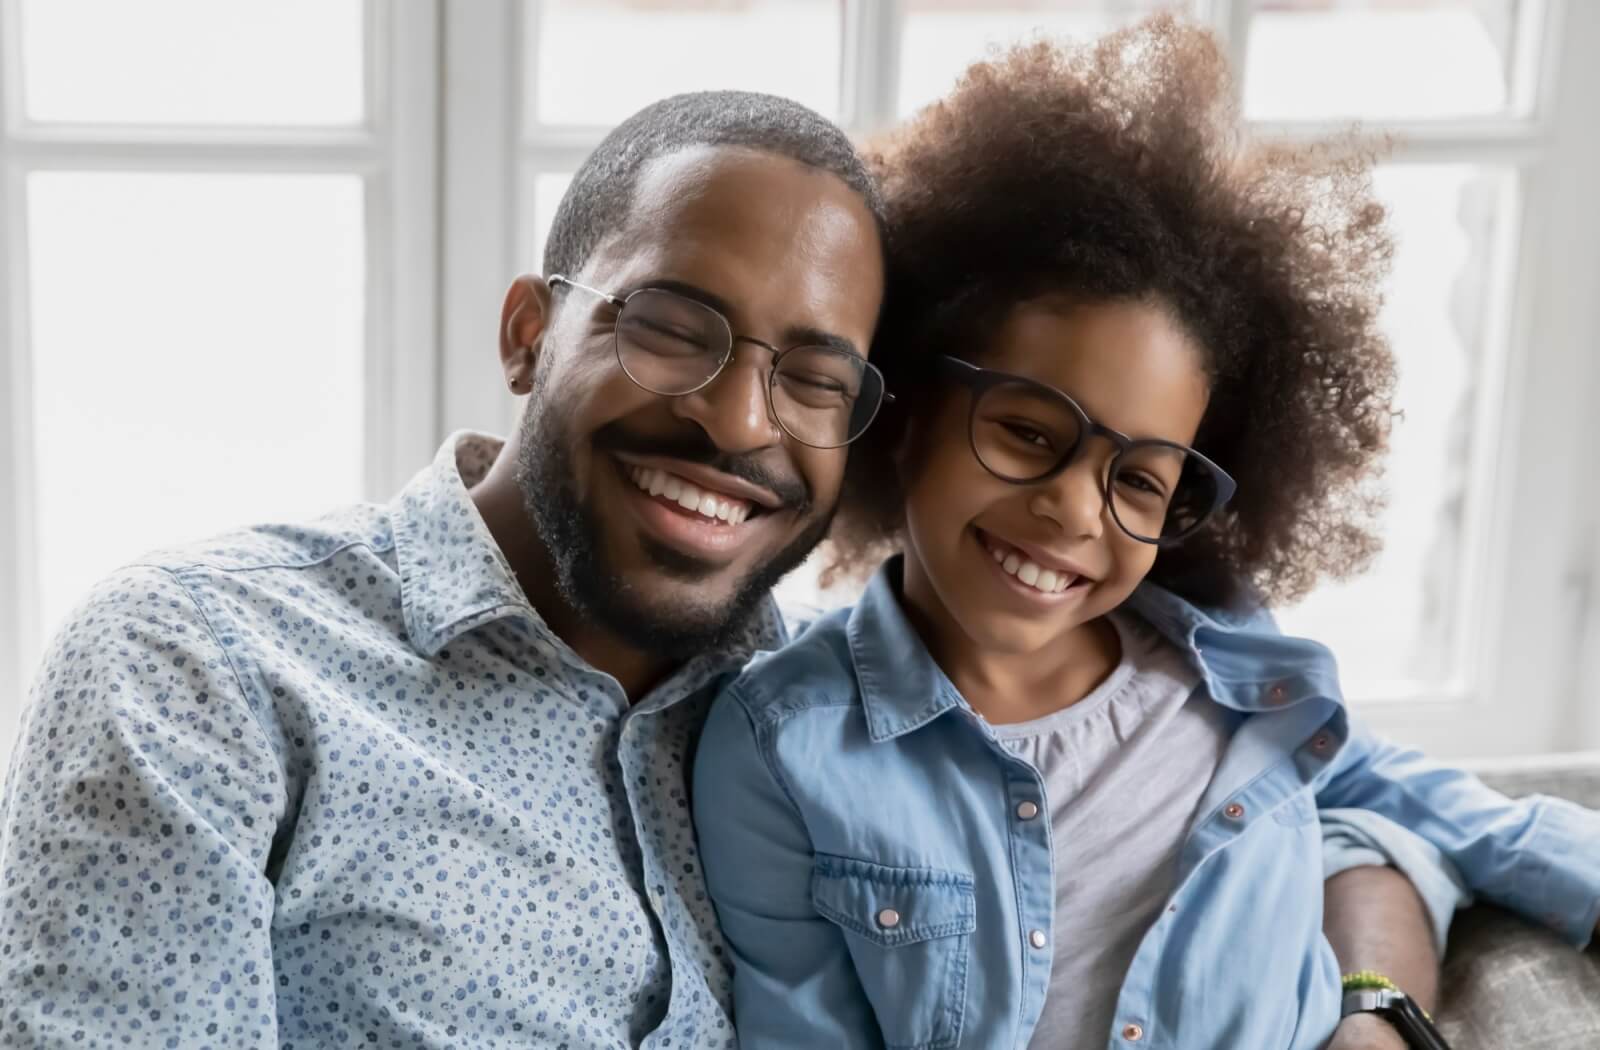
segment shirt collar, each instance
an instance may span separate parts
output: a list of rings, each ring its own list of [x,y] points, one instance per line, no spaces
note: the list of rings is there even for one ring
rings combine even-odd
[[[1215,701],[1237,710],[1249,712],[1283,709],[1315,696],[1343,704],[1334,655],[1319,642],[1283,635],[1268,610],[1258,607],[1235,613],[1203,609],[1154,584],[1142,584],[1125,605],[1189,655]],[[953,707],[966,703],[938,666],[905,615],[897,596],[903,563],[897,554],[878,569],[847,621],[847,637],[870,735],[874,741],[886,740],[922,726]]]
[[[1202,609],[1160,586],[1148,582],[1139,586],[1126,604],[1173,643],[1188,652],[1204,678],[1214,700],[1241,711],[1279,710],[1315,696],[1343,705],[1336,661],[1330,649],[1315,641],[1283,634],[1269,610],[1256,604],[1239,610]]]
[[[902,573],[902,557],[896,554],[879,568],[847,619],[847,638],[870,737],[878,743],[922,726],[953,707],[966,706],[956,689],[936,664],[917,631],[907,619],[897,597]]]
[[[456,638],[480,625],[515,613],[528,618],[542,631],[549,631],[526,597],[511,568],[467,491],[484,477],[504,444],[499,438],[461,430],[447,438],[430,465],[412,479],[391,504],[391,518],[401,586],[402,611],[410,641],[419,652],[431,658]],[[683,668],[693,676],[743,664],[756,650],[779,648],[788,636],[776,605],[769,595],[745,629],[717,652],[697,654]]]
[[[463,431],[448,437],[431,463],[407,484],[390,506],[401,588],[402,610],[412,645],[430,658],[467,630],[515,611],[533,612],[514,574],[469,495],[468,488],[482,479],[504,443],[488,435]]]

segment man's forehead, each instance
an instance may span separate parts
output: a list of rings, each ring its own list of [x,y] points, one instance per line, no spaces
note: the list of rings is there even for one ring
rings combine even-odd
[[[864,201],[841,178],[774,153],[740,147],[692,147],[655,159],[640,173],[628,216],[598,247],[587,271],[611,291],[627,293],[631,284],[669,278],[699,286],[733,305],[766,298],[765,292],[780,292],[804,313],[823,313],[835,326],[872,327],[882,287],[881,251],[875,222]]]

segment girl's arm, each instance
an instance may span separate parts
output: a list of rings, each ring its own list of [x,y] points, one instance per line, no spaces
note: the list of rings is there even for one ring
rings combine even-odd
[[[735,1023],[742,1046],[758,1048],[882,1048],[879,1027],[854,970],[841,930],[816,912],[812,902],[813,849],[801,816],[772,768],[743,704],[731,691],[718,699],[707,721],[697,751],[693,783],[693,809],[702,862],[723,933],[733,952]]]
[[[1352,718],[1349,739],[1328,770],[1317,793],[1318,808],[1347,807],[1374,811],[1431,842],[1454,864],[1469,889],[1550,927],[1582,949],[1600,927],[1600,814],[1561,799],[1541,796],[1512,800],[1486,787],[1473,775],[1432,762],[1418,753],[1381,740]]]

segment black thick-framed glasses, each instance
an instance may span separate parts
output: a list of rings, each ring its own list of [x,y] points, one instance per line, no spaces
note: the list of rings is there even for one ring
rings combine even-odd
[[[1066,469],[1092,436],[1104,437],[1116,447],[1102,483],[1102,495],[1117,525],[1134,540],[1164,546],[1174,544],[1193,534],[1234,495],[1236,483],[1227,473],[1195,449],[1160,439],[1134,439],[1091,419],[1071,397],[1054,387],[1014,374],[982,368],[953,356],[938,358],[939,373],[970,391],[969,438],[976,459],[993,475],[1012,484],[1033,484],[1053,479]]]
[[[708,386],[731,361],[735,344],[743,341],[766,349],[773,356],[766,384],[769,413],[786,434],[803,444],[824,449],[846,446],[864,433],[885,400],[894,400],[885,390],[882,373],[858,354],[829,346],[804,344],[782,349],[752,337],[735,335],[725,315],[710,306],[666,289],[642,288],[622,297],[578,283],[560,274],[548,277],[551,286],[565,286],[596,295],[618,311],[613,327],[614,353],[623,372],[640,388],[664,396],[684,396]]]

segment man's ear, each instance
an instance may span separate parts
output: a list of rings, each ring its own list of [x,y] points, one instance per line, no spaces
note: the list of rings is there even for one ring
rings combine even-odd
[[[525,274],[516,278],[509,287],[503,304],[499,343],[499,352],[503,372],[509,388],[514,394],[525,395],[531,391],[537,361],[551,317],[552,296],[550,287],[543,277]]]

